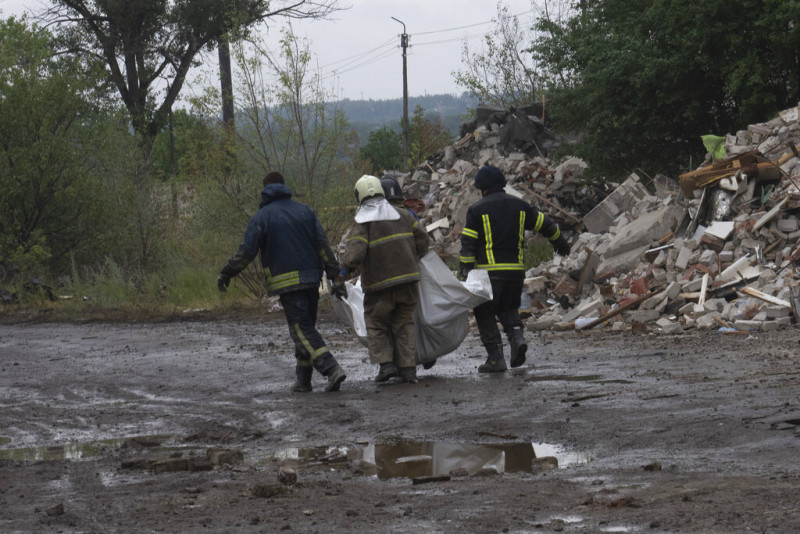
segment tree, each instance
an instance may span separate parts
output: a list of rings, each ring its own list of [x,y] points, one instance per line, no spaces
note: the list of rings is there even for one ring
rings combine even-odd
[[[130,114],[133,130],[147,142],[151,142],[167,122],[168,115],[182,88],[189,69],[198,63],[199,54],[216,46],[220,39],[229,35],[242,35],[260,21],[279,16],[322,17],[337,9],[337,0],[190,0],[53,0],[55,4],[47,19],[59,29],[73,53],[101,58],[106,64],[108,75]],[[162,87],[164,92],[160,99],[156,92]]]
[[[0,20],[0,125],[0,228],[0,262],[8,271],[42,275],[68,262],[70,253],[83,254],[97,244],[100,202],[97,197],[99,189],[93,170],[97,160],[92,150],[95,141],[93,120],[98,114],[98,99],[92,97],[96,86],[103,83],[87,65],[56,54],[48,33],[22,20],[11,19]]]
[[[451,133],[442,123],[439,115],[426,116],[425,111],[421,106],[417,105],[414,110],[413,115],[409,129],[410,147],[410,153],[411,161],[417,164],[423,161],[429,156],[433,155],[436,151],[450,144],[452,139]]]
[[[563,21],[540,19],[532,48],[551,96],[549,109],[558,127],[581,133],[581,144],[569,149],[587,160],[593,172],[618,178],[640,167],[656,172],[675,173],[685,171],[690,154],[703,158],[700,136],[709,133],[727,133],[770,118],[777,111],[797,104],[800,92],[800,3],[771,0],[739,0],[727,3],[680,0],[583,0],[571,16]]]
[[[274,53],[265,49],[259,41],[237,43],[232,50],[239,82],[237,95],[236,164],[229,170],[214,167],[209,174],[213,176],[224,199],[211,209],[228,214],[225,223],[232,223],[231,231],[239,233],[256,206],[262,178],[266,172],[275,170],[283,173],[296,196],[316,210],[325,225],[338,231],[350,219],[347,210],[341,208],[352,201],[352,184],[361,169],[357,160],[357,139],[345,116],[321,85],[319,73],[311,70],[312,55],[307,41],[296,37],[289,26],[283,32],[279,49]],[[219,96],[210,86],[205,98],[194,101],[202,115],[217,107]]]
[[[483,40],[484,49],[477,53],[469,47],[469,43],[465,41],[462,50],[462,59],[465,69],[452,72],[456,83],[477,96],[483,103],[508,109],[513,106],[524,107],[534,103],[539,88],[536,65],[529,51],[525,52],[529,47],[530,39],[527,31],[521,28],[518,18],[509,14],[507,6],[499,2],[494,31],[486,34]]]
[[[367,143],[360,148],[359,154],[362,159],[369,161],[372,174],[380,176],[386,170],[396,170],[401,169],[403,160],[402,147],[402,138],[399,133],[385,126],[370,132]]]

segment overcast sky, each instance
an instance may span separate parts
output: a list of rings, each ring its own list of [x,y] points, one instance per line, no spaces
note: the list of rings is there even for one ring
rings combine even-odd
[[[406,0],[399,2],[392,0],[341,0],[341,4],[351,8],[334,14],[335,21],[293,21],[295,33],[308,38],[326,87],[331,89],[340,98],[363,99],[393,99],[402,97],[402,53],[399,40],[404,27],[394,17],[405,23],[410,46],[407,52],[408,86],[409,97],[444,93],[459,94],[465,89],[454,83],[452,72],[461,69],[463,43],[467,40],[471,49],[481,49],[481,36],[495,28],[491,20],[497,17],[497,2],[493,0]],[[28,9],[37,10],[50,4],[42,0],[0,0],[0,7],[3,17],[21,13]],[[534,16],[531,0],[502,0],[511,14],[518,15],[526,28]],[[279,32],[273,25],[269,32],[269,43],[276,43]]]

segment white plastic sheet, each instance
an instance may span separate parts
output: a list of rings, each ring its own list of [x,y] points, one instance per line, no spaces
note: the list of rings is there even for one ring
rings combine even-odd
[[[465,282],[459,281],[437,254],[431,251],[420,260],[419,302],[414,314],[416,351],[416,362],[420,364],[433,362],[439,357],[454,351],[468,335],[468,311],[493,297],[487,270],[473,269]],[[346,283],[349,297],[345,300],[332,298],[333,306],[337,313],[353,330],[365,346],[367,333],[364,318],[363,293],[359,281],[354,284]]]

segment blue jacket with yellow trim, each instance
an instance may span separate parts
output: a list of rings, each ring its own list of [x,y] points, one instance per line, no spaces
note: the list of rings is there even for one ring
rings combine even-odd
[[[518,279],[524,277],[524,230],[535,230],[553,242],[561,235],[558,225],[546,215],[525,201],[505,193],[500,189],[490,191],[468,209],[464,228],[461,235],[461,248],[460,261],[464,266],[488,270],[490,278],[501,279]]]
[[[317,216],[310,207],[291,199],[292,191],[283,184],[268,184],[262,191],[260,209],[251,219],[244,234],[244,239],[235,255],[222,271],[232,277],[239,273],[261,252],[261,262],[265,273],[268,292],[272,295],[318,286],[324,270],[331,280],[338,274],[338,264],[331,250],[325,233]]]

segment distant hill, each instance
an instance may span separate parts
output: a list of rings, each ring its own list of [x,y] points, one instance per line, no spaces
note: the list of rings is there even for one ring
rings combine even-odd
[[[402,98],[390,100],[355,100],[345,99],[336,103],[347,116],[350,123],[356,131],[361,145],[366,143],[371,132],[385,126],[401,133],[401,124],[403,113],[403,103]],[[418,105],[425,109],[426,116],[437,115],[441,118],[442,123],[450,130],[454,138],[458,135],[462,123],[466,122],[467,113],[475,108],[478,103],[476,98],[465,93],[459,96],[447,94],[409,97],[408,102],[409,121],[413,116],[414,109]]]

